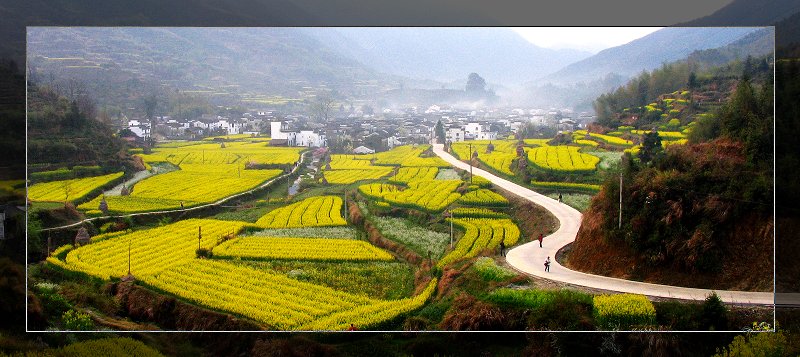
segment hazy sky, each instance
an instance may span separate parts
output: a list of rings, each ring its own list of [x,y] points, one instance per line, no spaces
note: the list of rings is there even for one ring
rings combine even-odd
[[[597,52],[603,49],[624,44],[658,30],[663,27],[522,27],[513,29],[530,42],[541,47],[556,49],[571,48]]]

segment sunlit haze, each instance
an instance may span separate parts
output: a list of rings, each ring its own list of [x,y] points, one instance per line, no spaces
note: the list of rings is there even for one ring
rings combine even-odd
[[[611,47],[622,45],[663,28],[661,27],[522,27],[513,29],[530,42],[541,47],[556,49],[570,48],[596,52]]]

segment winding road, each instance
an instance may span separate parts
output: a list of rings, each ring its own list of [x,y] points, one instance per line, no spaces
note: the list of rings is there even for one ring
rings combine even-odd
[[[559,220],[560,226],[558,230],[544,239],[544,247],[540,248],[537,240],[517,246],[507,252],[506,261],[514,268],[526,274],[560,282],[587,287],[619,292],[643,294],[649,296],[693,300],[703,300],[713,291],[706,289],[688,288],[640,282],[589,274],[571,270],[559,264],[555,259],[556,254],[561,248],[574,241],[581,224],[582,214],[574,208],[481,169],[472,168],[473,174],[487,179],[495,185],[504,189],[547,209]],[[714,290],[724,302],[741,304],[775,305],[775,295],[771,292],[755,292]],[[443,144],[433,144],[433,152],[438,156],[458,169],[469,170],[469,165],[457,159],[443,150]],[[550,272],[545,272],[543,263],[549,255],[551,260]]]

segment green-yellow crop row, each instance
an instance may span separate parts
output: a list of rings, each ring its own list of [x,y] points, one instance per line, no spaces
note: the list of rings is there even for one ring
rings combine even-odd
[[[537,188],[555,189],[574,190],[597,192],[601,189],[601,185],[579,183],[561,182],[552,182],[532,181],[531,185]]]
[[[32,201],[40,201],[63,202],[67,200],[72,201],[80,199],[103,186],[123,176],[122,172],[100,176],[48,182],[34,184],[28,188],[28,199]]]
[[[508,216],[503,213],[484,208],[463,207],[459,207],[451,210],[450,211],[455,218],[467,217],[476,218],[503,218]]]
[[[292,228],[307,227],[330,226],[342,226],[348,224],[341,216],[341,211],[343,203],[342,198],[337,196],[317,196],[302,200],[293,204],[270,211],[259,219],[255,225],[264,228]]]
[[[617,294],[613,295],[598,295],[593,298],[594,313],[600,325],[607,328],[625,329],[635,326],[650,325],[656,323],[656,312],[654,306],[644,295],[634,294]]]
[[[596,142],[591,140],[581,139],[576,139],[575,142],[576,143],[580,145],[593,147],[597,147],[600,145]]]
[[[434,180],[438,172],[438,167],[402,167],[398,169],[397,174],[388,179],[392,182],[407,183],[414,181],[425,181]]]
[[[341,292],[325,287],[300,281],[275,273],[238,265],[225,261],[193,259],[183,264],[142,279],[147,284],[164,291],[178,295],[186,299],[205,306],[246,316],[279,330],[291,330],[302,324],[341,310],[374,303],[373,299]]]
[[[366,169],[370,169],[381,168],[372,165],[370,160],[372,156],[347,155],[333,154],[331,156],[330,167],[334,170],[357,169],[361,170]]]
[[[592,138],[599,140],[608,144],[620,146],[632,146],[633,142],[615,136],[607,135],[596,133],[589,133],[588,135]],[[577,136],[579,136],[584,139],[588,131],[584,130],[578,130],[573,133]]]
[[[528,160],[535,165],[543,169],[555,171],[594,171],[600,159],[592,155],[582,153],[578,151],[579,147],[569,146],[547,146],[530,149],[527,149],[528,155]]]
[[[660,136],[662,140],[669,141],[683,139],[687,138],[684,133],[677,131],[657,131],[658,135]],[[638,135],[643,135],[651,131],[639,130],[632,130],[631,133]]]
[[[453,191],[461,184],[461,180],[433,180],[429,181],[416,181],[410,182],[405,190],[400,190],[396,186],[379,184],[368,185],[359,187],[359,191],[363,194],[373,199],[386,201],[391,205],[401,207],[413,208],[431,212],[440,212],[446,207],[458,199],[461,195]]]
[[[221,261],[210,260],[204,261],[196,259],[186,264],[177,266],[143,280],[146,284],[205,306],[249,317],[277,330],[344,330],[352,323],[360,328],[365,329],[391,319],[398,315],[420,307],[430,296],[436,285],[435,278],[418,296],[397,300],[379,300],[342,292],[326,287],[296,280],[279,274]]]
[[[379,179],[391,173],[393,169],[392,167],[382,166],[375,167],[370,167],[370,169],[356,169],[334,170],[325,171],[323,174],[327,182],[331,184],[350,184],[358,181],[367,180],[374,180]]]
[[[190,164],[201,164],[205,165],[220,164],[235,164],[243,166],[249,162],[263,164],[292,164],[299,160],[299,154],[305,148],[287,147],[270,147],[262,142],[226,142],[224,149],[220,143],[209,143],[177,147],[167,147],[155,148],[151,154],[140,154],[144,161],[149,163],[158,162],[169,162],[175,165]]]
[[[102,235],[95,237],[93,243],[74,249],[68,253],[64,261],[51,257],[47,259],[50,262],[70,270],[80,271],[104,279],[126,276],[128,269],[128,249],[130,244],[130,272],[137,277],[156,274],[173,266],[185,263],[193,259],[198,246],[208,249],[215,245],[222,236],[237,232],[247,224],[243,222],[211,220],[207,219],[189,219],[165,226],[118,235],[104,240]]]
[[[250,259],[285,259],[308,260],[357,261],[381,260],[388,261],[395,259],[391,254],[364,241],[347,239],[308,238],[286,237],[264,237],[250,236],[229,240],[213,248],[214,257]]]
[[[461,218],[463,219],[451,219],[453,224],[466,231],[464,236],[459,240],[454,249],[440,260],[437,264],[438,267],[443,267],[462,258],[467,258],[476,256],[485,249],[495,249],[502,241],[507,248],[513,245],[519,240],[520,232],[517,226],[509,219]]]
[[[465,205],[488,206],[503,206],[508,205],[508,200],[504,197],[488,189],[479,189],[464,194],[459,198],[458,202]]]
[[[449,167],[449,164],[443,160],[435,156],[429,157],[421,157],[422,153],[430,148],[430,145],[402,145],[394,148],[388,151],[375,154],[375,165],[387,165],[409,167],[419,167],[423,166],[430,167]]]
[[[502,173],[509,175],[515,175],[511,170],[511,166],[513,159],[517,157],[516,150],[516,141],[512,140],[496,140],[492,141],[480,140],[482,141],[458,142],[451,145],[452,150],[459,159],[464,160],[469,160],[471,156],[469,149],[471,144],[473,153],[477,153],[478,160],[490,167]],[[493,146],[493,150],[489,151],[487,149],[490,144]]]
[[[182,203],[186,207],[215,202],[225,197],[255,188],[281,174],[282,170],[250,170],[238,169],[230,165],[206,165],[214,168],[207,171],[201,170],[193,165],[187,165],[187,170],[180,170],[152,176],[135,184],[129,196],[105,196],[109,211],[120,213],[139,212],[174,209],[179,209]],[[83,210],[97,210],[103,197],[99,197],[78,207]]]
[[[385,195],[389,193],[396,192],[400,191],[399,187],[391,184],[374,183],[370,184],[360,185],[358,188],[359,192],[368,197],[377,199],[381,199]]]
[[[423,292],[413,297],[397,300],[382,301],[368,305],[365,305],[349,310],[338,312],[299,327],[300,330],[326,331],[337,330],[346,330],[351,324],[363,327],[375,326],[381,323],[392,319],[399,315],[418,309],[428,300],[435,290],[437,285],[437,279],[433,278],[427,285]]]

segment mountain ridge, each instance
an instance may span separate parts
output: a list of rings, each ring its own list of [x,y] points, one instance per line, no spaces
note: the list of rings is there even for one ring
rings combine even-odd
[[[637,74],[643,70],[652,70],[666,62],[671,62],[685,57],[697,50],[702,50],[725,46],[756,30],[756,28],[683,28],[671,27],[657,31],[623,45],[606,49],[587,59],[571,64],[556,72],[541,78],[539,82],[550,82],[558,84],[572,83],[589,81],[598,79],[612,73],[628,77]],[[669,46],[664,44],[674,44]]]

